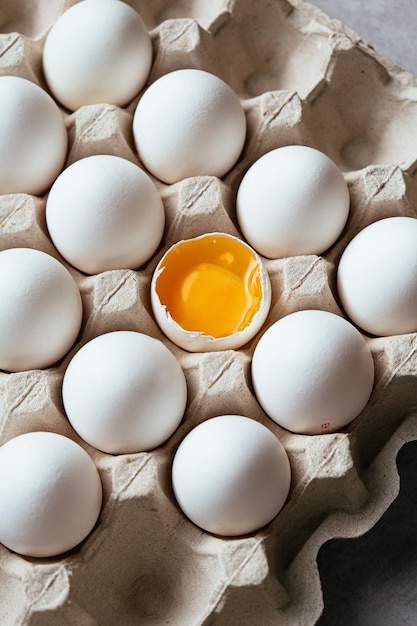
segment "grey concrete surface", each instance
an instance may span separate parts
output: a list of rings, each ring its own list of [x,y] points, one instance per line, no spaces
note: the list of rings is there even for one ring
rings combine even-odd
[[[389,59],[404,69],[417,76],[417,0],[311,0],[312,3],[331,17],[339,19],[355,31],[380,54]]]

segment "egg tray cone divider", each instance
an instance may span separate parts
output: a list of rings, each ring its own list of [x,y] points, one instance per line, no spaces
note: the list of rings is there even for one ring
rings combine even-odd
[[[341,314],[335,295],[335,267],[343,249],[357,232],[375,220],[394,215],[415,216],[417,140],[417,80],[377,55],[355,33],[307,3],[296,1],[179,2],[134,0],[130,3],[144,18],[153,39],[154,60],[149,82],[174,69],[193,67],[210,71],[224,79],[242,99],[248,122],[248,137],[240,160],[222,181],[214,177],[196,177],[169,186],[155,181],[162,194],[167,220],[162,246],[146,267],[139,270],[115,270],[89,277],[68,266],[79,286],[84,304],[84,322],[77,343],[61,362],[49,369],[0,375],[0,443],[26,431],[47,430],[69,436],[86,448],[98,467],[104,486],[104,506],[96,528],[80,546],[60,557],[45,559],[23,558],[0,546],[0,622],[8,625],[105,624],[247,625],[314,624],[323,607],[316,557],[320,546],[331,537],[355,537],[373,526],[399,492],[395,456],[404,443],[417,437],[415,386],[417,334],[367,339],[376,363],[376,382],[370,401],[359,417],[343,432],[314,436],[295,435],[283,430],[264,415],[251,390],[249,369],[255,341],[237,351],[188,354],[170,343],[155,324],[150,307],[149,288],[152,272],[163,252],[176,241],[214,230],[239,235],[234,215],[234,197],[243,174],[254,161],[269,150],[288,144],[308,145],[327,153],[343,171],[351,194],[351,213],[342,235],[326,254],[265,261],[272,283],[272,305],[266,326],[295,310],[314,308]],[[91,338],[112,330],[136,330],[163,340],[180,360],[186,374],[189,396],[185,417],[175,435],[153,452],[113,456],[96,451],[78,438],[65,416],[61,399],[61,380],[71,356]],[[280,438],[290,458],[293,475],[289,502],[268,527],[247,537],[224,539],[202,532],[184,517],[175,503],[170,482],[170,466],[177,446],[190,429],[209,417],[228,413],[249,415],[267,426]],[[0,29],[0,75],[18,75],[45,87],[41,70],[41,53],[46,34],[59,15],[75,2],[66,0],[52,4],[44,2],[32,13],[24,2],[2,3]],[[137,98],[124,108],[106,104],[86,106],[70,114],[63,110],[70,141],[66,165],[92,154],[114,154],[138,163],[131,135],[131,124]],[[61,259],[48,237],[45,222],[45,198],[20,194],[0,196],[0,249],[29,245]]]

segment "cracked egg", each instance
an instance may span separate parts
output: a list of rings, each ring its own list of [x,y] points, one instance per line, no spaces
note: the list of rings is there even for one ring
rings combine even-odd
[[[223,233],[209,233],[195,238],[179,241],[167,251],[156,267],[151,284],[151,301],[155,319],[166,336],[177,345],[190,352],[199,352],[236,349],[247,343],[261,328],[268,314],[271,302],[271,288],[268,274],[260,258],[252,248],[236,237]]]

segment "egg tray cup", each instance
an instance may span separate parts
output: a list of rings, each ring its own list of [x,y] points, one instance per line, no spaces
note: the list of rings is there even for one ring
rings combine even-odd
[[[132,0],[130,4],[140,13],[152,34],[154,61],[148,84],[171,70],[192,67],[207,70],[223,78],[241,98],[248,121],[247,140],[240,160],[224,179],[197,176],[169,186],[156,181],[167,213],[163,244],[148,264],[137,271],[118,270],[87,277],[64,262],[50,242],[45,223],[45,195],[39,198],[22,194],[0,196],[0,249],[28,246],[50,253],[66,265],[79,285],[84,307],[83,325],[77,342],[61,362],[48,369],[0,375],[1,444],[23,432],[47,430],[71,437],[86,449],[98,466],[104,489],[104,505],[95,529],[79,547],[56,558],[41,559],[21,557],[0,546],[0,623],[10,625],[106,625],[171,624],[180,626],[311,625],[319,618],[323,603],[316,558],[319,549],[329,538],[357,536],[371,529],[399,492],[395,458],[403,443],[417,438],[417,334],[366,339],[376,362],[376,383],[368,405],[344,432],[303,437],[283,430],[265,415],[255,399],[250,380],[250,361],[259,335],[241,350],[190,354],[171,344],[158,328],[151,313],[149,288],[153,270],[165,250],[176,241],[216,230],[238,235],[234,204],[236,191],[243,174],[256,159],[273,148],[293,144],[309,145],[329,155],[343,171],[351,194],[351,211],[345,230],[331,249],[321,256],[305,256],[265,261],[272,282],[272,306],[264,328],[293,311],[312,308],[341,314],[335,288],[335,272],[341,252],[357,232],[378,219],[396,215],[415,216],[417,189],[417,82],[412,76],[381,58],[351,30],[306,3],[295,0],[225,1]],[[135,330],[159,338],[175,353],[186,374],[189,395],[185,416],[178,430],[164,445],[151,452],[114,456],[102,453],[80,440],[65,417],[60,389],[67,364],[76,351],[95,336],[114,330]],[[210,417],[229,413],[242,414],[266,424],[282,441],[292,466],[292,485],[287,505],[267,527],[249,536],[230,539],[213,536],[194,526],[180,511],[173,496],[170,477],[173,454],[184,436],[196,425]],[[40,64],[47,29],[73,1],[43,2],[33,12],[22,2],[2,1],[0,27],[0,75],[19,75],[45,87]],[[138,163],[130,129],[138,97],[125,108],[105,104],[85,106],[71,114],[62,109],[70,139],[66,165],[91,154],[114,154]]]

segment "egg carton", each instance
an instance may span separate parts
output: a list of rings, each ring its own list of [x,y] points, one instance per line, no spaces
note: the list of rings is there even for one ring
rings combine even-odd
[[[340,238],[325,254],[264,261],[272,283],[272,305],[265,327],[291,312],[303,309],[320,309],[341,314],[335,288],[335,271],[341,252],[357,232],[380,218],[397,215],[416,216],[417,112],[417,82],[412,76],[380,57],[350,29],[300,0],[214,0],[130,0],[152,34],[154,60],[148,84],[171,70],[193,67],[210,71],[225,80],[241,98],[248,122],[247,142],[236,166],[221,180],[207,175],[167,185],[155,180],[164,201],[166,224],[162,245],[147,266],[137,271],[115,270],[88,277],[67,264],[52,245],[45,224],[45,198],[21,194],[0,196],[0,249],[27,246],[48,252],[66,265],[80,288],[84,309],[83,330],[69,354],[53,368],[8,374],[0,371],[0,444],[21,433],[43,430],[64,434],[78,442],[93,457],[103,482],[104,503],[96,528],[80,546],[59,557],[41,559],[18,556],[0,545],[0,622],[7,625],[109,625],[170,624],[178,626],[314,625],[322,610],[323,603],[316,558],[320,546],[330,538],[355,536],[370,530],[397,495],[399,487],[394,457],[405,442],[417,438],[417,334],[366,339],[375,360],[376,378],[373,394],[363,412],[342,432],[311,436],[292,434],[271,421],[256,402],[250,381],[250,359],[259,336],[241,349],[210,353],[187,353],[169,342],[153,320],[149,290],[152,273],[163,252],[176,241],[216,230],[239,236],[233,200],[244,172],[261,155],[282,145],[301,144],[317,148],[333,159],[345,175],[351,198],[350,217]],[[139,330],[163,341],[179,359],[188,381],[188,404],[181,426],[165,444],[151,452],[113,456],[94,449],[79,438],[65,416],[61,396],[62,375],[75,352],[91,338],[113,330]],[[264,530],[232,540],[211,535],[194,526],[179,510],[171,488],[170,467],[177,445],[194,426],[210,417],[227,413],[244,414],[261,422],[276,434],[288,453],[292,469],[292,483],[287,505]],[[49,28],[73,0],[41,1],[33,11],[22,1],[1,1],[0,25],[0,75],[18,75],[45,87],[41,69],[42,48]],[[63,110],[70,141],[66,165],[91,154],[114,154],[139,164],[130,129],[137,98],[124,108],[106,104],[85,106],[71,114]]]

